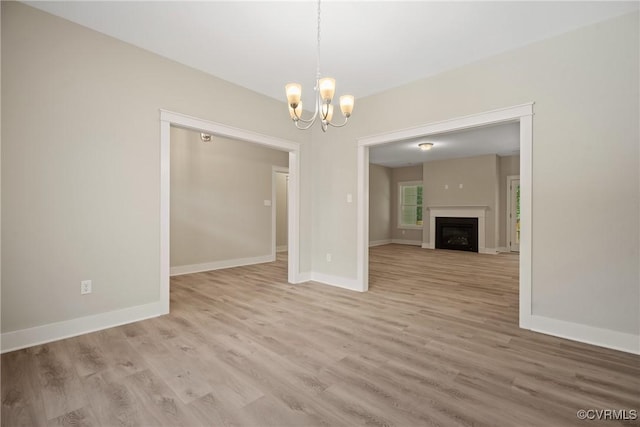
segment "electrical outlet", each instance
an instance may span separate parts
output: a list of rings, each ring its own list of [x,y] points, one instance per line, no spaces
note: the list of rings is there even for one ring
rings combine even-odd
[[[90,280],[84,280],[82,281],[81,282],[81,293],[82,295],[86,294],[90,294],[92,291],[92,281]]]
[[[326,256],[326,260],[327,262],[331,262],[332,260],[332,255],[329,253],[327,253]]]

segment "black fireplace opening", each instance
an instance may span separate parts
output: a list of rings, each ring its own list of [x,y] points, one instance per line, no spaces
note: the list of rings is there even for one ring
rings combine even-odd
[[[445,249],[478,252],[478,218],[439,217],[436,217],[435,232],[435,249]]]

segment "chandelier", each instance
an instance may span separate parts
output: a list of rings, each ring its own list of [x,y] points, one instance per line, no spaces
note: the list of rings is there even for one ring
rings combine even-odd
[[[318,0],[317,15],[317,68],[315,92],[315,112],[308,120],[302,117],[303,112],[301,99],[302,87],[299,83],[290,83],[285,86],[286,95],[288,103],[289,113],[296,127],[303,130],[309,129],[320,117],[321,128],[325,133],[329,126],[340,127],[346,125],[354,107],[354,97],[351,95],[344,95],[339,98],[339,103],[341,111],[344,117],[344,122],[340,124],[336,124],[332,123],[334,106],[331,104],[335,93],[335,79],[328,77],[321,78],[320,67],[320,17],[321,13],[320,4],[320,0]]]

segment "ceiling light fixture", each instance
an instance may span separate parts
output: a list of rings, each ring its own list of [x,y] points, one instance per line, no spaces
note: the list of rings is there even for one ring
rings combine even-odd
[[[200,133],[200,137],[203,142],[211,142],[212,140],[212,134]]]
[[[316,93],[315,107],[315,111],[313,115],[310,119],[302,119],[303,112],[301,98],[302,86],[297,83],[290,83],[285,86],[286,95],[288,103],[289,113],[296,127],[303,130],[309,129],[315,122],[320,115],[321,128],[325,133],[328,126],[339,127],[345,126],[354,108],[354,96],[350,95],[342,95],[339,102],[341,111],[345,118],[344,122],[339,125],[332,123],[333,111],[334,107],[331,103],[335,92],[335,79],[329,77],[321,78],[320,69],[320,19],[321,13],[320,4],[320,0],[318,0],[317,15],[317,64],[316,85],[314,89]]]
[[[422,151],[426,151],[431,150],[434,144],[432,143],[420,143],[418,146]]]

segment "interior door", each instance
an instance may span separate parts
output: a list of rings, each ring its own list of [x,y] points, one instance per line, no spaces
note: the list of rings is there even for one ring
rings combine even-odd
[[[510,239],[509,246],[510,251],[519,252],[520,234],[520,179],[514,179],[510,181],[510,193],[509,224],[510,228],[509,239]]]

